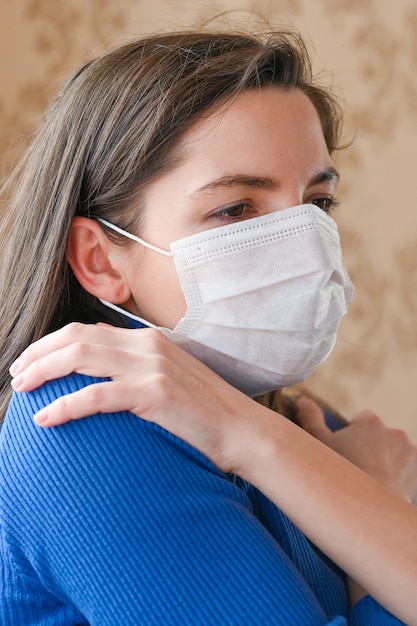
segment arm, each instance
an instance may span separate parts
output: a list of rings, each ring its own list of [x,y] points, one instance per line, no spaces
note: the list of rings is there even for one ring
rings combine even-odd
[[[387,607],[410,624],[414,624],[417,610],[414,592],[417,564],[416,544],[417,511],[330,449],[295,426],[236,391],[202,365],[168,342],[157,333],[147,331],[139,337],[136,332],[99,327],[86,329],[75,325],[52,338],[47,338],[23,355],[20,365],[20,389],[35,387],[51,369],[63,373],[68,367],[87,372],[107,369],[101,373],[115,379],[61,400],[48,408],[50,423],[88,414],[92,406],[103,409],[122,405],[132,411],[171,430],[202,450],[222,469],[238,473],[258,487],[299,525],[307,536]],[[87,341],[73,343],[74,333]],[[154,358],[158,353],[156,378]],[[94,334],[95,344],[91,342],[90,333]],[[391,570],[387,576],[387,562]]]
[[[129,625],[158,623],[204,625],[208,623],[247,624],[251,623],[323,626],[340,626],[345,620],[327,616],[308,585],[283,550],[254,515],[250,496],[196,450],[159,427],[124,412],[98,415],[54,429],[39,429],[32,421],[33,412],[58,396],[83,391],[86,384],[102,381],[74,375],[46,385],[32,393],[14,395],[2,432],[1,491],[1,524],[11,562],[7,573],[16,572],[15,605],[19,624],[35,623],[36,619],[51,623],[58,623],[57,606],[66,619],[59,623],[113,626],[116,622]],[[3,615],[11,615],[7,597],[1,596]],[[29,597],[29,608],[21,605],[22,597]],[[25,608],[33,621],[26,620]],[[2,623],[17,623],[5,618]]]
[[[283,509],[286,513],[303,531],[317,545],[375,598],[410,625],[416,623],[417,607],[412,595],[412,590],[417,574],[417,556],[415,550],[417,535],[417,512],[415,508],[389,491],[373,479],[331,450],[301,431],[295,434],[291,423],[281,425],[280,431],[274,430],[273,417],[262,415],[262,432],[259,428],[252,434],[245,448],[241,468],[242,473]],[[276,478],[280,476],[286,476],[281,485]],[[308,472],[303,466],[305,461],[308,465]],[[308,480],[303,479],[307,474]]]

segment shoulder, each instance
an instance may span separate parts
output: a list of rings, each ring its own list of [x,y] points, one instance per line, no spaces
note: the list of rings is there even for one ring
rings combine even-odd
[[[87,442],[86,435],[95,440],[101,439],[103,448],[107,442],[110,448],[115,439],[130,441],[132,445],[136,444],[139,438],[167,439],[175,442],[184,447],[188,446],[169,432],[126,411],[114,413],[97,413],[82,419],[71,421],[61,426],[49,428],[41,428],[37,426],[33,419],[35,413],[60,397],[73,393],[85,387],[108,379],[93,377],[74,373],[68,376],[51,381],[28,393],[13,393],[0,435],[0,443],[3,448],[11,446],[18,447],[31,444],[44,446],[53,441],[55,445],[65,447],[67,441],[73,444],[78,440],[80,445],[90,448]],[[135,432],[134,439],[128,438]]]
[[[14,394],[1,436],[0,483],[0,509],[2,532],[7,539],[13,564],[23,576],[22,562],[28,562],[42,590],[60,598],[65,597],[92,623],[113,624],[115,614],[125,623],[205,623],[248,623],[256,614],[265,625],[281,617],[284,624],[323,624],[323,612],[314,595],[280,546],[256,517],[249,496],[197,451],[164,430],[128,413],[96,415],[55,428],[41,430],[32,420],[34,412],[63,393],[68,393],[97,380],[76,375],[53,382],[29,394]],[[247,589],[252,603],[241,603],[241,588]]]
[[[0,436],[0,464],[1,486],[3,493],[20,494],[21,501],[36,507],[37,499],[48,492],[48,506],[54,499],[58,501],[64,497],[69,501],[96,501],[117,484],[126,489],[118,494],[125,497],[127,489],[141,489],[143,494],[160,494],[163,482],[187,480],[200,467],[212,474],[221,474],[205,456],[167,431],[128,412],[109,414],[97,414],[53,428],[45,429],[38,427],[33,420],[34,413],[57,398],[100,380],[96,378],[73,374],[67,377],[53,381],[32,392],[13,395]]]

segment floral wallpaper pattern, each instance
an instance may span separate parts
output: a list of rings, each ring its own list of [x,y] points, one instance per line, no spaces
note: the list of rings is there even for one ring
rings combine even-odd
[[[1,174],[5,175],[20,156],[42,118],[43,111],[67,76],[82,62],[133,35],[164,29],[177,29],[197,24],[225,11],[224,22],[250,24],[255,13],[276,26],[293,24],[309,38],[316,68],[323,82],[333,86],[346,103],[346,140],[352,144],[335,156],[342,174],[340,196],[343,205],[334,215],[340,226],[346,264],[356,285],[355,299],[341,329],[337,346],[328,360],[309,381],[311,388],[347,415],[365,406],[374,408],[387,423],[405,428],[417,442],[417,401],[415,391],[417,379],[417,216],[414,184],[417,179],[417,4],[412,0],[266,0],[196,2],[189,0],[0,0],[0,144]],[[261,19],[258,28],[266,28]]]

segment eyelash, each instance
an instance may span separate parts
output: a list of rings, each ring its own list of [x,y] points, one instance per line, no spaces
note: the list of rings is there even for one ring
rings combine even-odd
[[[332,210],[336,209],[336,207],[340,206],[341,203],[336,198],[330,197],[324,197],[320,198],[317,198],[311,201],[312,204],[314,204],[320,208],[327,214]]]
[[[245,215],[246,211],[242,211],[239,215],[230,215],[231,212],[238,210],[247,208],[250,210],[255,210],[253,206],[247,202],[243,202],[223,208],[217,212],[211,215],[211,218],[219,220],[238,220],[245,219]],[[311,204],[314,204],[323,210],[327,215],[332,210],[339,206],[340,202],[336,199],[332,197],[322,197],[310,201]]]
[[[242,213],[238,215],[229,215],[227,214],[237,210],[246,208],[250,210],[254,210],[253,206],[247,202],[241,202],[234,205],[222,208],[211,216],[212,218],[220,220],[239,220],[244,218],[246,211],[242,211]]]

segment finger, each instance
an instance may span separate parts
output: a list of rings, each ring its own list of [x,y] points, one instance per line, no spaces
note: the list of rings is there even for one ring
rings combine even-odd
[[[367,422],[372,425],[382,425],[383,423],[380,417],[373,411],[369,409],[363,409],[356,412],[352,417],[351,421],[352,423],[359,422]]]
[[[30,365],[39,359],[51,353],[66,347],[74,343],[92,343],[110,346],[115,344],[115,340],[117,337],[117,346],[129,349],[132,343],[132,338],[137,335],[137,329],[122,329],[103,324],[85,324],[73,322],[58,330],[43,337],[28,347],[11,366],[9,372],[14,378]]]
[[[108,378],[124,375],[128,376],[134,369],[138,376],[142,369],[143,359],[138,358],[138,354],[127,352],[120,348],[106,345],[77,342],[39,358],[23,370],[12,382],[12,386],[15,391],[24,392],[31,391],[48,381],[66,376],[74,372],[89,376]]]
[[[305,430],[313,436],[323,442],[326,442],[331,434],[330,429],[326,426],[323,410],[312,400],[308,398],[300,398],[296,400],[296,415],[299,425]]]
[[[113,413],[125,411],[131,411],[138,415],[138,398],[141,394],[140,386],[133,388],[132,384],[127,385],[119,382],[107,381],[90,385],[70,394],[61,397],[39,411],[34,416],[34,420],[39,426],[46,427],[57,426],[73,420],[76,420],[101,413]]]
[[[18,359],[13,362],[9,370],[12,377],[17,375],[32,363],[37,360],[50,353],[60,349],[74,342],[79,340],[88,325],[75,322],[67,325],[58,330],[48,334],[32,344],[22,352]],[[91,324],[90,332],[95,327]]]

